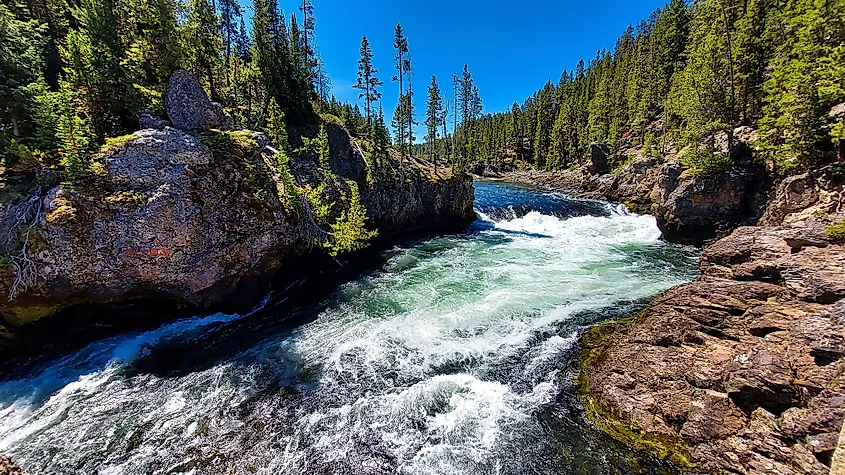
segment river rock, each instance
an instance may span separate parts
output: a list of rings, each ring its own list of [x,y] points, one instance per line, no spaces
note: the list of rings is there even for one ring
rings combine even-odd
[[[845,414],[845,383],[840,376],[845,372],[845,289],[845,249],[839,244],[828,242],[821,229],[807,226],[741,228],[704,249],[700,263],[704,275],[693,282],[663,292],[631,324],[609,324],[589,330],[584,338],[582,381],[585,401],[603,427],[627,427],[610,433],[631,444],[662,453],[698,471],[740,473],[827,474]]]
[[[188,131],[201,131],[213,129],[228,130],[234,130],[234,120],[223,108],[219,103],[212,102],[197,78],[184,70],[176,70],[171,77],[165,99],[165,106],[169,118],[175,127]]]

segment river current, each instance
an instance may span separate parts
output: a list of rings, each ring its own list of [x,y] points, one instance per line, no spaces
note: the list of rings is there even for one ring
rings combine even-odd
[[[290,289],[272,294],[252,313],[202,315],[91,342],[83,348],[0,375],[0,453],[7,453],[32,474],[477,474],[634,473],[672,470],[658,462],[628,451],[594,429],[584,420],[571,384],[578,334],[586,325],[636,312],[661,291],[696,277],[696,250],[662,242],[653,217],[633,214],[623,206],[495,183],[476,182],[476,222],[464,233],[407,242],[379,252],[376,263],[313,303],[289,305]]]

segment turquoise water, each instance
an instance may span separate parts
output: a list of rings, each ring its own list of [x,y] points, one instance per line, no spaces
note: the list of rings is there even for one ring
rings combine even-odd
[[[664,289],[691,280],[696,274],[696,251],[662,242],[653,217],[631,214],[622,206],[500,184],[476,183],[476,223],[465,233],[407,243],[381,252],[379,268],[358,276],[319,301],[291,308],[284,292],[271,295],[254,313],[242,315],[215,314],[177,321],[149,331],[133,332],[90,343],[86,348],[0,379],[0,452],[9,453],[31,473],[133,474],[339,473],[358,474],[477,474],[594,473],[663,469],[660,465],[627,452],[585,424],[572,394],[570,363],[580,329],[593,322],[634,312]]]

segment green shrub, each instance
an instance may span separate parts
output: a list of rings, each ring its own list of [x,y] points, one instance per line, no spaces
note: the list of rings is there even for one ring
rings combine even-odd
[[[834,242],[845,242],[845,219],[843,219],[835,224],[831,225],[826,228],[828,238]]]
[[[694,175],[699,176],[722,173],[731,169],[734,163],[731,157],[716,153],[711,149],[695,146],[686,151],[681,158],[681,162],[683,166],[691,171]]]
[[[337,126],[344,127],[344,121],[340,118],[335,115],[328,113],[320,113],[320,117],[323,123]]]

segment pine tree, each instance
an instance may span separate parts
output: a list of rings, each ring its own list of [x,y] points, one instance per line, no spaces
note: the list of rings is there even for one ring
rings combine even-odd
[[[267,116],[266,131],[272,143],[276,145],[281,152],[288,153],[289,149],[288,135],[284,121],[284,114],[274,98],[271,97]]]
[[[236,0],[219,0],[220,16],[222,31],[222,35],[224,46],[224,65],[226,85],[227,89],[231,87],[233,49],[237,53],[237,45],[239,34],[239,27],[238,18],[242,19],[241,15],[240,6]]]
[[[399,149],[402,154],[406,154],[405,143],[406,136],[405,129],[406,121],[405,104],[406,100],[404,90],[404,78],[407,71],[406,58],[408,51],[408,44],[407,39],[404,35],[401,24],[397,24],[395,28],[394,47],[395,51],[394,56],[396,63],[394,67],[398,74],[394,75],[392,81],[399,81],[399,94],[397,102],[397,108],[394,114],[394,125],[396,132]]]
[[[62,82],[61,87],[61,95],[59,99],[59,111],[56,135],[60,160],[60,165],[64,167],[66,173],[71,182],[77,183],[84,178],[89,169],[91,157],[91,135],[86,122],[76,111],[76,99],[70,84]]]
[[[209,0],[190,0],[188,19],[186,27],[189,39],[189,55],[196,75],[204,80],[208,86],[211,98],[216,100],[220,98],[217,79],[220,72],[223,44],[220,34],[220,23],[214,8]]]
[[[381,94],[377,89],[384,84],[377,77],[378,70],[374,68],[372,62],[373,54],[366,36],[363,35],[360,50],[360,58],[358,61],[358,76],[357,81],[354,87],[360,90],[359,98],[363,98],[365,102],[366,117],[368,128],[372,129],[372,103],[381,99]]]
[[[31,92],[26,89],[36,83],[42,82],[40,73],[44,70],[45,63],[42,52],[47,43],[45,27],[34,19],[20,20],[6,4],[0,4],[0,67],[0,147],[5,148],[4,136],[10,128],[10,137],[21,138],[26,132],[26,121],[28,120],[27,101],[33,99]],[[26,17],[29,12],[25,11],[21,16]]]
[[[426,138],[429,143],[429,155],[434,164],[436,173],[436,150],[437,134],[443,108],[441,100],[441,93],[436,78],[433,74],[432,79],[428,89],[428,100],[426,104],[426,119],[425,124],[428,132]]]

